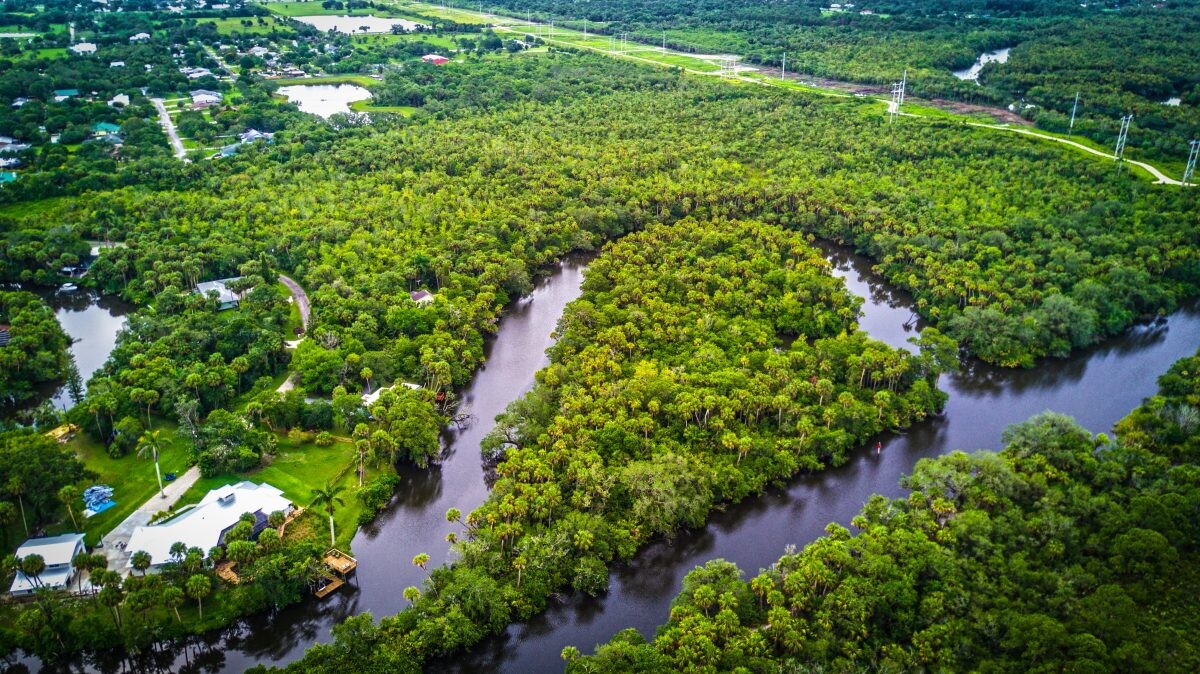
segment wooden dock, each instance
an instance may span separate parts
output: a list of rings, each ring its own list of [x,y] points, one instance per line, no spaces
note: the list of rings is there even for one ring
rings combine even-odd
[[[326,565],[335,573],[342,577],[355,572],[357,565],[357,560],[353,557],[334,548],[330,548],[325,554],[323,559]]]
[[[317,598],[324,598],[345,584],[345,581],[332,575],[328,575],[320,579],[314,593]]]

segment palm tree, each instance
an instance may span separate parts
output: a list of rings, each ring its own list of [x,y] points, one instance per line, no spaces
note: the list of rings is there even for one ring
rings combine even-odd
[[[29,535],[29,530],[23,504],[23,494],[25,490],[24,484],[19,476],[13,475],[9,481],[7,486],[8,492],[17,497],[20,508],[21,517],[24,529],[27,536]]]
[[[130,564],[134,570],[139,571],[142,576],[145,576],[147,571],[151,565],[152,561],[151,555],[147,552],[143,550],[133,552],[130,558]]]
[[[170,607],[175,613],[178,622],[182,623],[182,619],[177,608],[183,603],[184,597],[184,592],[179,588],[173,585],[168,585],[163,589],[161,597],[162,603],[166,606]]]
[[[22,573],[33,582],[36,587],[41,587],[40,575],[46,570],[46,564],[42,556],[35,554],[31,554],[21,558],[19,568]]]
[[[421,593],[417,587],[413,586],[410,586],[404,589],[403,594],[404,598],[410,602],[410,604],[414,604],[419,598]]]
[[[0,501],[0,527],[3,527],[4,533],[4,542],[7,546],[9,539],[9,525],[13,523],[17,516],[17,508],[7,501]]]
[[[72,485],[64,485],[57,493],[57,497],[67,508],[73,524],[76,529],[78,529],[78,524],[73,512],[72,503],[79,498],[79,492],[78,488]]]
[[[199,616],[202,621],[203,618],[203,599],[211,593],[212,587],[210,578],[202,574],[194,574],[187,579],[186,584],[186,590],[187,594],[198,602]]]
[[[149,453],[153,458],[161,497],[166,498],[163,486],[159,462],[159,453],[163,443],[160,430],[153,430],[144,432],[138,442],[137,449],[137,458],[145,458]]]
[[[313,492],[312,507],[319,508],[324,508],[328,514],[331,540],[331,548],[336,545],[334,522],[335,505],[344,505],[344,500],[338,495],[344,490],[344,486],[336,485],[331,481],[323,488],[316,488]]]

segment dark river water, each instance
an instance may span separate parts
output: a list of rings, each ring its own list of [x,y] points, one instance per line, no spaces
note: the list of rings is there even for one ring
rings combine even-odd
[[[83,289],[73,292],[60,292],[38,288],[29,290],[39,295],[55,312],[56,318],[73,341],[70,350],[84,383],[104,364],[115,345],[118,333],[125,324],[125,316],[133,310],[133,306],[114,296],[101,296],[93,290]],[[42,386],[39,390],[40,395],[34,403],[38,404],[48,399],[56,409],[65,410],[73,405],[64,382]]]
[[[587,652],[625,627],[635,627],[648,636],[668,618],[669,604],[689,571],[715,557],[735,561],[749,576],[776,560],[788,545],[802,546],[823,534],[829,521],[847,525],[872,493],[900,496],[899,480],[920,459],[960,449],[998,448],[1003,428],[1047,409],[1069,414],[1094,433],[1105,431],[1155,390],[1155,379],[1176,360],[1194,352],[1200,343],[1200,309],[1193,303],[1157,325],[1136,327],[1122,336],[1066,359],[1047,361],[1030,370],[1000,370],[974,362],[959,374],[944,376],[940,384],[950,395],[945,414],[900,433],[881,436],[882,454],[863,448],[844,467],[795,478],[788,486],[730,506],[714,515],[707,526],[648,546],[628,564],[613,569],[608,593],[597,599],[566,595],[530,622],[510,626],[507,631],[452,659],[431,664],[430,671],[485,672],[561,672],[560,649],[571,644]],[[534,373],[547,363],[544,353],[564,306],[579,295],[584,263],[571,261],[556,269],[533,293],[506,311],[497,337],[488,344],[488,362],[462,394],[475,423],[446,432],[446,457],[440,465],[428,471],[408,470],[393,506],[354,538],[353,549],[360,562],[357,580],[322,602],[311,600],[272,615],[254,616],[232,629],[195,639],[180,658],[178,650],[158,661],[168,669],[202,672],[239,672],[257,663],[283,664],[299,658],[310,644],[328,640],[331,626],[353,614],[370,611],[378,617],[395,613],[407,605],[400,592],[408,585],[420,586],[425,574],[410,563],[413,556],[425,551],[434,566],[449,560],[444,535],[458,527],[445,522],[444,512],[454,506],[468,513],[488,496],[478,448],[495,415],[532,386]],[[870,273],[867,261],[832,247],[826,252],[850,290],[864,299],[861,327],[877,339],[902,348],[915,333],[909,296],[889,288]],[[123,665],[111,663],[98,668],[118,672]]]

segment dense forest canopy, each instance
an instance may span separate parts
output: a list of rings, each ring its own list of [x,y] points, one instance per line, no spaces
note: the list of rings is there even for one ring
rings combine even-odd
[[[827,535],[748,579],[730,562],[715,559],[689,574],[665,624],[649,644],[636,630],[626,630],[585,659],[573,647],[564,651],[568,672],[778,671],[782,668],[990,671],[1191,671],[1200,666],[1194,606],[1200,544],[1195,523],[1200,504],[1197,463],[1200,458],[1200,355],[1177,362],[1160,380],[1160,392],[1116,425],[1115,440],[1092,436],[1067,417],[1047,412],[1007,429],[1002,452],[962,453],[921,460],[903,484],[913,492],[906,499],[871,498],[853,524],[858,534],[831,523]]]
[[[1065,132],[1077,91],[1082,102],[1075,131],[1107,146],[1115,140],[1120,116],[1135,114],[1130,146],[1150,157],[1182,159],[1200,130],[1200,78],[1193,65],[1200,56],[1200,42],[1193,37],[1200,24],[1200,9],[1192,2],[1153,3],[997,2],[870,1],[844,4],[813,0],[799,2],[630,0],[577,2],[573,0],[498,0],[492,4],[521,17],[528,13],[578,28],[586,18],[593,32],[631,33],[656,46],[664,37],[676,49],[740,54],[750,62],[780,67],[785,53],[789,70],[808,75],[873,85],[891,84],[908,68],[911,93],[927,98],[942,97],[999,106],[1011,105],[1049,130]],[[978,82],[954,78],[951,71],[968,68],[982,52],[1012,47],[1007,62],[986,64]],[[1164,104],[1177,97],[1182,105]]]
[[[19,403],[34,395],[33,387],[40,383],[65,379],[72,365],[68,348],[71,342],[60,326],[51,308],[33,293],[20,291],[16,292],[0,291],[0,405]]]

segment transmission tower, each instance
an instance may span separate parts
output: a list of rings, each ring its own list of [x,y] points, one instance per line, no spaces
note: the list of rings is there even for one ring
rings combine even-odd
[[[1192,140],[1190,143],[1190,151],[1185,170],[1183,175],[1182,182],[1185,186],[1191,184],[1191,179],[1194,173],[1198,157],[1200,157],[1200,140]]]
[[[1070,120],[1068,135],[1069,138],[1072,134],[1079,100],[1079,92],[1077,92],[1075,97]]]
[[[735,56],[727,56],[721,60],[721,78],[735,78],[737,71],[737,65],[739,57]]]
[[[1114,155],[1114,159],[1119,160],[1123,159],[1123,153],[1126,146],[1130,124],[1133,118],[1132,114],[1122,117],[1121,124],[1118,138],[1116,144]]]

